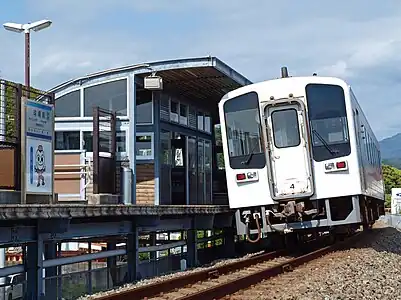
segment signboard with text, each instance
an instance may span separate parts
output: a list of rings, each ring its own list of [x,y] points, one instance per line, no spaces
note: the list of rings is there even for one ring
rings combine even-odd
[[[43,104],[36,101],[26,100],[26,170],[25,174],[26,178],[26,192],[30,194],[53,194],[53,169],[54,161],[53,140],[54,118],[53,105]]]
[[[401,188],[392,188],[391,190],[392,194],[391,201],[391,213],[394,214],[400,214],[401,212]]]

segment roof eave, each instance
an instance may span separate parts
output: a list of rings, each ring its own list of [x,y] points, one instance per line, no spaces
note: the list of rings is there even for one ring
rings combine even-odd
[[[116,73],[132,71],[135,74],[143,74],[153,72],[157,72],[176,69],[204,67],[213,67],[234,81],[243,86],[246,85],[251,84],[252,82],[220,60],[215,57],[209,56],[208,57],[188,58],[183,59],[169,60],[147,63],[133,65],[101,71],[67,81],[49,90],[49,92],[56,92],[71,85],[75,84],[83,80],[93,79],[99,77],[109,75]]]

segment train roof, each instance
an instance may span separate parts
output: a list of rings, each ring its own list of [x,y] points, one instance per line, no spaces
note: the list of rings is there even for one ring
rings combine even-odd
[[[242,94],[257,90],[257,89],[266,88],[270,85],[274,86],[275,89],[286,88],[289,84],[295,90],[304,89],[307,84],[314,83],[319,83],[340,85],[344,88],[351,87],[348,83],[342,79],[336,77],[322,76],[293,76],[295,77],[276,78],[262,81],[247,85],[234,90],[227,93],[223,96],[220,102],[224,102],[224,101]]]

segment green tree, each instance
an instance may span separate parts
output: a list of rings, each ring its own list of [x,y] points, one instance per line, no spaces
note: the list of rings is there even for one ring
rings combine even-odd
[[[394,188],[401,187],[401,170],[398,169],[394,167],[387,165],[384,164],[382,167],[383,173],[384,184],[385,190],[386,200],[385,204],[387,208],[391,206],[391,189]]]
[[[6,106],[5,111],[5,141],[8,142],[16,142],[16,138],[17,134],[16,129],[17,128],[16,123],[16,99],[17,95],[15,86],[7,84],[6,88],[5,89],[5,102]]]
[[[19,114],[17,111],[17,103],[21,103],[21,99],[19,99],[19,95],[17,91],[17,84],[9,81],[5,81],[5,102],[6,106],[5,111],[5,142],[17,142],[16,137],[17,139],[17,122]],[[35,88],[30,88],[29,99],[41,101],[38,97],[39,97],[45,93]],[[28,92],[23,88],[21,95],[23,96],[27,96]]]

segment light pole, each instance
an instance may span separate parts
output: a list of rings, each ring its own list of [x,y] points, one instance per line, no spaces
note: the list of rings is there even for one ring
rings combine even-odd
[[[25,75],[26,97],[24,94],[21,98],[20,125],[20,138],[21,136],[20,145],[21,150],[20,154],[21,158],[20,159],[20,174],[21,204],[26,204],[26,122],[25,118],[26,108],[25,106],[26,102],[26,98],[30,98],[30,31],[32,30],[36,32],[40,31],[50,26],[53,23],[49,20],[42,20],[31,23],[24,24],[12,23],[7,23],[3,24],[4,28],[9,31],[20,33],[25,32]],[[2,256],[0,252],[0,257]],[[0,262],[1,265],[1,259]]]
[[[32,23],[23,24],[13,23],[4,23],[3,26],[6,30],[19,33],[25,32],[25,84],[29,92],[30,84],[30,31],[32,30],[36,32],[40,31],[50,26],[53,23],[49,20],[44,19],[44,20],[37,21]]]

